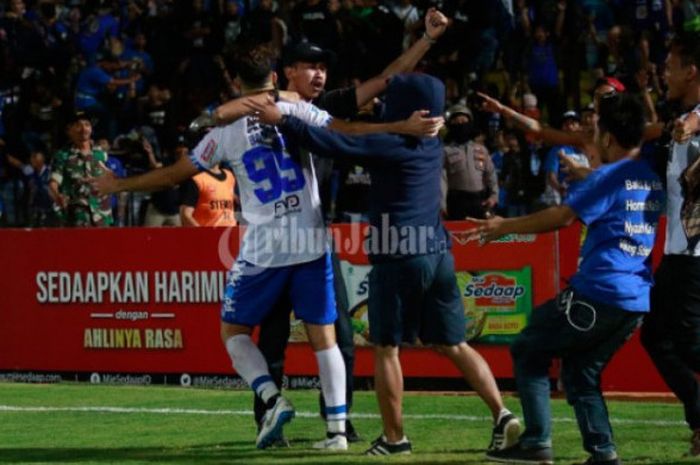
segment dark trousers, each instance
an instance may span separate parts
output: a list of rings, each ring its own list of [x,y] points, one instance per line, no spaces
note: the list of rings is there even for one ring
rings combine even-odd
[[[518,393],[521,401],[526,428],[519,440],[525,448],[551,447],[551,419],[549,369],[553,358],[562,358],[562,380],[564,384],[568,403],[573,406],[585,448],[596,460],[607,460],[616,457],[616,453],[607,408],[601,393],[600,384],[601,373],[612,357],[639,325],[642,315],[592,301],[574,293],[568,317],[562,304],[555,298],[534,310],[529,324],[521,333],[511,347]]]
[[[700,429],[700,385],[694,374],[700,371],[700,257],[691,257],[675,255],[664,256],[655,276],[655,285],[652,290],[651,312],[645,319],[642,329],[642,343],[666,383],[683,404],[687,423],[691,429]]]
[[[281,389],[284,373],[284,367],[285,351],[290,333],[290,319],[291,303],[286,300],[280,300],[275,308],[265,319],[260,326],[258,346],[267,362],[270,373],[277,386]],[[354,368],[354,349],[353,332],[349,312],[349,302],[337,255],[333,253],[332,257],[334,277],[334,287],[338,317],[335,323],[336,339],[345,363],[346,375],[346,403],[349,410],[352,405],[354,382],[353,374]],[[254,398],[254,410],[256,424],[259,424],[267,408],[257,394]],[[321,415],[325,418],[325,405],[322,393],[320,397]]]
[[[447,197],[447,214],[448,220],[455,221],[463,220],[467,217],[482,219],[486,219],[487,210],[482,203],[489,197],[487,191],[481,192],[472,192],[457,190],[448,190]]]

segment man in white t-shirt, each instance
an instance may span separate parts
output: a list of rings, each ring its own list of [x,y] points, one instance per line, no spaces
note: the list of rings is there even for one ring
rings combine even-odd
[[[347,450],[344,364],[336,342],[333,324],[337,317],[333,284],[333,275],[315,173],[308,155],[298,160],[291,158],[276,127],[258,123],[254,117],[244,117],[226,126],[215,128],[206,135],[189,156],[170,166],[135,177],[118,179],[108,176],[91,179],[92,184],[101,192],[160,189],[180,182],[223,161],[227,161],[234,171],[239,187],[243,218],[247,224],[238,258],[229,275],[221,313],[221,338],[237,372],[265,403],[267,407],[256,442],[257,448],[266,448],[281,436],[283,426],[294,417],[293,407],[281,394],[271,377],[264,358],[251,338],[252,329],[261,322],[279,299],[290,299],[297,318],[303,320],[319,365],[319,374],[326,407],[327,437],[313,447],[334,450]],[[275,56],[263,46],[241,51],[236,66],[244,95],[266,99],[275,93],[276,76],[271,70]],[[282,113],[295,116],[314,126],[328,126],[331,115],[305,102],[292,104],[279,102]]]
[[[655,275],[655,284],[651,296],[651,312],[645,319],[642,329],[642,342],[664,380],[683,404],[686,421],[693,432],[690,451],[691,455],[700,455],[700,384],[695,376],[700,370],[700,227],[700,199],[698,190],[700,157],[700,136],[696,135],[684,143],[672,142],[666,171],[667,191],[666,210],[667,220],[664,256]],[[700,38],[696,33],[674,37],[666,63],[666,79],[668,86],[668,99],[679,103],[685,113],[676,124],[676,129],[688,118],[696,118],[700,108]]]

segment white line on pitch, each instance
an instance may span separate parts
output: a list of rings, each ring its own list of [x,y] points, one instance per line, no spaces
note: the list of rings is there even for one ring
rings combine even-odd
[[[0,412],[28,412],[32,413],[53,412],[79,412],[102,413],[131,414],[169,414],[192,415],[206,415],[219,416],[223,415],[240,416],[253,416],[253,410],[218,410],[171,408],[149,408],[127,407],[93,406],[56,407],[42,406],[22,406],[0,405]],[[449,414],[404,414],[403,419],[424,420],[449,420],[473,422],[488,422],[492,421],[491,417]],[[611,418],[612,424],[663,426],[684,426],[686,422],[680,421],[627,419]],[[381,418],[378,414],[354,412],[350,415],[354,418],[375,419]],[[296,417],[315,418],[319,416],[318,412],[296,411]],[[553,417],[552,421],[562,423],[576,423],[575,418]]]

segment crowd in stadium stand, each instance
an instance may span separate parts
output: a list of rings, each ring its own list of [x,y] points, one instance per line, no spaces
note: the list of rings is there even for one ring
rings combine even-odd
[[[51,191],[52,170],[65,170],[65,149],[73,143],[65,128],[82,111],[92,124],[92,141],[107,157],[107,166],[117,175],[134,174],[170,163],[202,135],[187,133],[188,123],[202,113],[238,95],[229,55],[242,43],[270,43],[282,58],[287,47],[305,40],[334,52],[327,90],[374,77],[423,34],[423,16],[434,5],[450,19],[450,26],[417,68],[440,78],[446,83],[448,104],[446,147],[463,146],[464,156],[473,157],[472,173],[450,172],[450,152],[446,158],[445,205],[447,217],[479,216],[463,204],[471,203],[484,207],[483,214],[516,215],[559,202],[567,187],[559,171],[558,154],[568,148],[550,146],[515,129],[497,113],[484,112],[476,92],[484,92],[530,116],[568,131],[580,131],[590,110],[591,90],[603,76],[648,100],[648,121],[669,120],[674,110],[664,103],[663,71],[668,41],[674,31],[700,29],[700,3],[693,0],[302,0],[296,1],[248,0],[5,0],[0,7],[0,224],[6,226],[50,226],[64,224],[59,200]],[[160,224],[179,224],[180,194],[172,189],[165,192],[122,195],[111,199],[112,220],[87,223],[123,225]],[[369,177],[361,168],[338,166],[334,174],[331,221],[362,220],[362,199],[366,199]],[[361,118],[374,119],[381,102],[362,109]],[[458,194],[464,185],[478,186],[477,197]]]

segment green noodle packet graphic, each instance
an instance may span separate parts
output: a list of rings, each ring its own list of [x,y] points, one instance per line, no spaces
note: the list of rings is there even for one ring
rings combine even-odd
[[[531,267],[528,266],[518,270],[478,271],[461,271],[457,273],[458,284],[464,304],[466,321],[465,336],[468,341],[483,343],[500,344],[510,344],[526,325],[532,310],[532,284]]]

